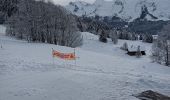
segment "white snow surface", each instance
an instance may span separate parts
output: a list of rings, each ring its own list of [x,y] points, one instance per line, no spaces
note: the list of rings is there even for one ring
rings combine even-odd
[[[79,1],[73,2],[65,7],[74,14],[78,15],[79,16],[85,15],[89,16],[93,16],[97,15],[102,16],[117,16],[123,19],[128,21],[132,21],[135,19],[140,17],[141,12],[141,8],[144,4],[147,7],[149,12],[158,18],[157,20],[170,20],[170,0],[96,0],[93,4],[89,4],[82,1]],[[153,19],[149,16],[147,16],[147,19],[150,20],[156,20],[154,19]],[[76,12],[75,10],[78,6],[78,10]]]
[[[155,63],[152,63],[149,57],[151,46],[151,44],[143,43],[139,41],[129,41],[119,40],[119,44],[115,45],[114,46],[110,39],[107,44],[98,42],[98,36],[97,36],[87,32],[83,32],[84,40],[84,44],[82,47],[76,48],[76,54],[79,58],[75,61],[65,61],[57,58],[53,59],[51,54],[52,48],[53,48],[62,52],[73,52],[73,48],[66,47],[49,44],[35,43],[30,43],[5,36],[4,34],[0,34],[0,43],[3,48],[0,48],[0,100],[139,100],[131,95],[150,89],[170,96],[170,68],[165,66],[160,65]],[[131,44],[145,46],[147,51],[147,55],[140,58],[132,57],[128,56],[125,52],[119,49],[124,42],[126,42],[130,45]],[[0,31],[3,27],[0,26]]]

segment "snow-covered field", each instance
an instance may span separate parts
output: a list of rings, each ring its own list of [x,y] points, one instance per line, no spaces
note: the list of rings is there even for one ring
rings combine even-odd
[[[129,45],[132,44],[139,44],[145,46],[147,50],[147,56],[138,59],[135,57],[131,57],[125,54],[125,52],[119,49],[121,45],[125,42],[124,40],[120,40],[118,45],[115,45],[110,41],[106,44],[98,42],[98,37],[86,32],[82,33],[84,37],[84,44],[82,47],[76,48],[76,54],[79,58],[75,61],[65,61],[57,58],[53,59],[51,54],[52,48],[53,48],[62,52],[73,52],[74,49],[66,47],[58,46],[49,44],[35,43],[28,43],[25,41],[18,40],[8,37],[4,35],[4,28],[0,25],[0,44],[4,48],[0,48],[0,100],[139,100],[132,96],[132,95],[143,91],[151,89],[170,96],[170,68],[156,64],[151,62],[149,55],[151,47],[151,44],[146,44],[139,41],[126,41]]]

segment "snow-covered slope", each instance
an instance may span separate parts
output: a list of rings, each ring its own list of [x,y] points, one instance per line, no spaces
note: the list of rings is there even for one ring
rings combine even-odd
[[[170,96],[170,68],[153,63],[151,63],[149,58],[150,50],[151,45],[143,43],[139,41],[126,41],[120,40],[118,45],[114,45],[109,39],[109,43],[105,44],[98,41],[98,36],[85,32],[81,34],[83,34],[84,38],[84,44],[82,47],[76,48],[76,54],[79,58],[75,61],[66,61],[59,59],[55,58],[53,63],[51,52],[51,48],[64,52],[73,52],[74,49],[66,47],[58,46],[49,44],[33,43],[28,43],[25,41],[16,40],[12,38],[4,36],[3,34],[0,34],[0,44],[2,44],[3,48],[0,48],[0,100],[139,100],[131,95],[141,92],[145,90],[151,89]],[[131,57],[125,54],[126,53],[118,48],[125,42],[129,44],[139,44],[145,46],[147,50],[148,55],[138,59],[135,57]]]
[[[7,28],[1,25],[0,26],[0,33],[1,35],[5,35],[6,29]]]
[[[141,12],[141,8],[144,6],[146,6],[150,14],[151,14],[158,18],[158,20],[170,20],[170,0],[112,0],[108,1],[102,0],[96,0],[93,4],[89,4],[81,1],[73,2],[72,2],[68,5],[65,7],[69,10],[74,14],[78,15],[79,16],[85,15],[89,16],[93,16],[97,15],[102,16],[117,16],[121,18],[126,20],[131,21],[139,17],[140,17]],[[153,20],[151,16],[148,15],[147,17],[149,20]]]

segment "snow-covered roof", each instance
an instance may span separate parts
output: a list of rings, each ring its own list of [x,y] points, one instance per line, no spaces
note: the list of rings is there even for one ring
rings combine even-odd
[[[167,40],[167,44],[170,45],[170,40]]]
[[[6,31],[6,28],[4,26],[0,25],[0,35],[4,34],[2,35],[4,35]]]
[[[135,45],[130,45],[132,46],[128,47],[128,51],[132,52],[136,52],[138,49],[138,44],[137,46]],[[141,46],[140,47],[140,51],[145,51],[145,47]]]
[[[158,35],[152,35],[153,39],[158,39]]]

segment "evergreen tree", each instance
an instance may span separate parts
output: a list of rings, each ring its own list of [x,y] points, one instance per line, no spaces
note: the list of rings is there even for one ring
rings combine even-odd
[[[145,33],[147,34],[143,35],[143,42],[152,43],[153,43],[153,36],[150,34]]]
[[[106,43],[107,43],[107,35],[104,31],[103,29],[99,37],[99,41]]]

